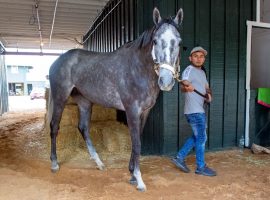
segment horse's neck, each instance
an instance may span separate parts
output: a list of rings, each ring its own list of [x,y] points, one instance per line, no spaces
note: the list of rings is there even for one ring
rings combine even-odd
[[[151,54],[151,50],[150,47],[146,49],[143,50],[145,51],[140,51],[140,55],[143,61],[144,65],[144,67],[146,67],[150,72],[154,72],[154,62]],[[156,75],[155,73],[152,74]]]
[[[145,68],[145,70],[143,70],[148,72],[146,73],[150,75],[148,76],[152,76],[156,77],[156,74],[154,70],[154,64],[153,59],[151,53],[151,44],[148,45],[140,48],[137,46],[130,46],[127,48],[126,49],[125,47],[118,50],[121,51],[120,55],[122,55],[122,59],[126,59],[130,60],[132,68]]]
[[[142,63],[142,65],[140,67],[144,68],[144,70],[147,74],[148,78],[148,80],[152,82],[152,84],[156,86],[158,89],[159,92],[159,88],[157,83],[158,81],[158,76],[154,68],[154,62],[151,53],[151,47],[150,47],[142,49],[138,53],[138,55]]]

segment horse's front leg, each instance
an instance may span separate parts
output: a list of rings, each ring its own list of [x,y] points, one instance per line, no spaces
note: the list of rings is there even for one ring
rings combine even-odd
[[[127,111],[126,112],[127,116],[127,120],[129,129],[131,135],[132,149],[130,161],[129,166],[129,170],[131,174],[131,178],[130,183],[135,184],[137,183],[137,189],[140,191],[146,191],[146,187],[141,176],[139,161],[141,150],[140,131],[141,125],[141,121],[140,116],[139,114]]]
[[[132,151],[131,154],[129,165],[129,170],[131,174],[130,184],[135,185],[137,184],[137,180],[136,179],[133,175],[134,167],[134,155]],[[140,121],[140,136],[143,132],[143,130],[147,119],[150,112],[151,108],[150,108],[146,110],[141,114]]]
[[[86,143],[88,151],[92,159],[94,159],[96,163],[98,168],[101,170],[103,170],[105,166],[104,165],[102,161],[100,160],[99,156],[96,151],[96,150],[93,145],[89,136],[89,128],[91,115],[92,107],[91,103],[83,99],[74,99],[77,101],[80,113],[80,118],[78,127],[81,134]]]

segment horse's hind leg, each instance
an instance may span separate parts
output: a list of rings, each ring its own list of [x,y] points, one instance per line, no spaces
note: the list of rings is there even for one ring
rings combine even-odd
[[[92,104],[88,101],[87,100],[82,98],[83,97],[78,98],[78,96],[74,98],[78,105],[80,113],[80,118],[78,127],[81,134],[86,143],[90,156],[94,159],[99,169],[102,170],[104,169],[104,165],[100,159],[93,145],[89,136],[89,127],[91,115],[92,108]]]
[[[52,117],[50,124],[51,133],[50,131],[51,141],[51,157],[50,155],[51,163],[51,171],[53,172],[57,172],[59,169],[58,160],[57,162],[56,145],[56,138],[58,133],[59,125],[64,107],[65,103],[66,102],[58,102],[56,106],[56,103],[54,102],[53,108]]]

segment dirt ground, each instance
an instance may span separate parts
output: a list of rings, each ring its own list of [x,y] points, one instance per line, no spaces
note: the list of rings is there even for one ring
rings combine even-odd
[[[190,155],[187,160],[188,166],[192,169],[192,173],[186,174],[178,170],[171,162],[169,157],[151,156],[141,156],[141,166],[142,176],[147,187],[147,192],[138,192],[134,186],[130,185],[128,181],[130,177],[128,170],[128,165],[129,155],[125,157],[120,158],[116,156],[109,158],[102,158],[107,168],[103,171],[97,170],[92,160],[89,159],[85,150],[78,148],[78,151],[66,152],[58,151],[60,166],[60,171],[55,174],[51,173],[50,168],[48,136],[44,134],[43,129],[45,111],[41,110],[13,112],[6,113],[0,117],[0,200],[84,200],[92,199],[103,200],[118,199],[122,200],[126,199],[161,200],[190,200],[194,199],[203,200],[217,199],[216,200],[269,199],[270,193],[270,155],[266,154],[252,154],[249,149],[245,149],[243,153],[238,149],[226,151],[212,152],[206,153],[207,164],[217,170],[219,176],[213,177],[205,177],[194,174],[195,166],[194,162],[195,160],[194,155]],[[66,155],[61,157],[62,153]]]

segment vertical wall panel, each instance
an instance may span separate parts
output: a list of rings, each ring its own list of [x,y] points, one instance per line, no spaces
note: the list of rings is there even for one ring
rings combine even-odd
[[[117,24],[116,25],[117,21],[116,16],[117,16],[116,9],[113,13],[112,11],[112,39],[113,47],[112,51],[116,49],[117,47]],[[115,5],[116,6],[117,1],[113,1],[112,3],[112,7],[113,9]]]
[[[136,32],[135,28],[136,24],[135,22],[138,20],[136,20],[136,16],[135,14],[136,12],[134,4],[135,0],[129,0],[129,12],[130,18],[129,25],[130,33],[129,31],[130,36],[129,34],[130,37],[129,40],[131,41],[137,38],[137,35],[135,35],[135,30]]]
[[[100,53],[101,51],[101,33],[100,24],[97,30],[97,49]]]
[[[107,36],[107,43],[106,41],[107,45],[107,52],[110,52],[111,50],[111,44],[112,46],[111,39],[111,14],[108,14],[108,13],[110,9],[110,5],[106,7],[106,12],[105,10],[106,18],[105,20],[107,24],[106,27],[106,31],[105,29]]]
[[[101,42],[101,52],[105,52],[105,45],[106,41],[105,34],[105,22],[104,20],[101,24],[101,33],[102,31],[101,38],[102,41]],[[105,15],[104,13],[100,16],[102,16],[103,19]]]
[[[114,50],[114,44],[113,39],[114,35],[113,26],[114,25],[113,22],[114,24],[113,17],[113,13],[112,11],[109,15],[109,22],[110,28],[109,32],[110,36],[109,43],[110,41],[110,52]],[[113,4],[111,2],[109,9],[110,11],[113,7]]]
[[[96,48],[96,41],[97,43],[96,37],[96,33],[97,32],[93,33],[92,38],[92,42],[91,47],[92,45],[92,50],[95,50]]]
[[[226,7],[225,15],[226,19],[225,28],[225,64],[224,69],[225,67],[224,78],[225,82],[224,89],[224,114],[223,125],[224,129],[223,136],[223,147],[230,147],[236,145],[237,117],[237,105],[238,97],[237,99],[238,75],[238,71],[239,67],[238,64],[239,56],[238,58],[239,38],[239,2],[234,0],[226,0],[225,9]]]
[[[223,138],[223,117],[224,113],[223,109],[224,109],[223,105],[224,97],[224,60],[225,60],[224,56],[225,50],[224,52],[225,40],[225,0],[216,0],[211,2],[211,46],[209,58],[211,63],[210,82],[211,80],[212,89],[214,97],[214,101],[211,104],[210,109],[211,115],[209,119],[209,127],[210,131],[209,138],[209,148],[218,148],[222,147],[223,143],[222,136]]]
[[[122,24],[121,11],[121,7],[122,5],[121,3],[117,8],[116,10],[117,14],[117,48],[121,46],[121,40]]]
[[[103,25],[103,31],[104,43],[103,44],[104,52],[107,52],[107,47],[108,49],[107,43],[108,45],[107,31],[108,31],[107,28],[107,22],[108,24],[107,20],[104,20]],[[105,17],[106,13],[105,14],[104,12],[103,17]]]
[[[129,41],[130,35],[130,29],[127,27],[129,27],[130,15],[128,11],[129,9],[129,1],[124,1],[124,7],[125,5],[124,11],[125,9],[124,16],[125,20],[124,27],[125,25],[124,34],[124,41],[127,42]]]
[[[122,46],[125,42],[125,19],[126,21],[125,16],[125,1],[123,1],[121,5],[121,9],[120,14],[122,20],[121,21],[121,44]]]
[[[137,0],[136,3],[136,7],[137,23],[135,25],[136,32],[135,32],[137,37],[143,32],[144,28],[144,20],[143,11],[144,7],[145,7],[143,3],[138,3],[141,1]]]

